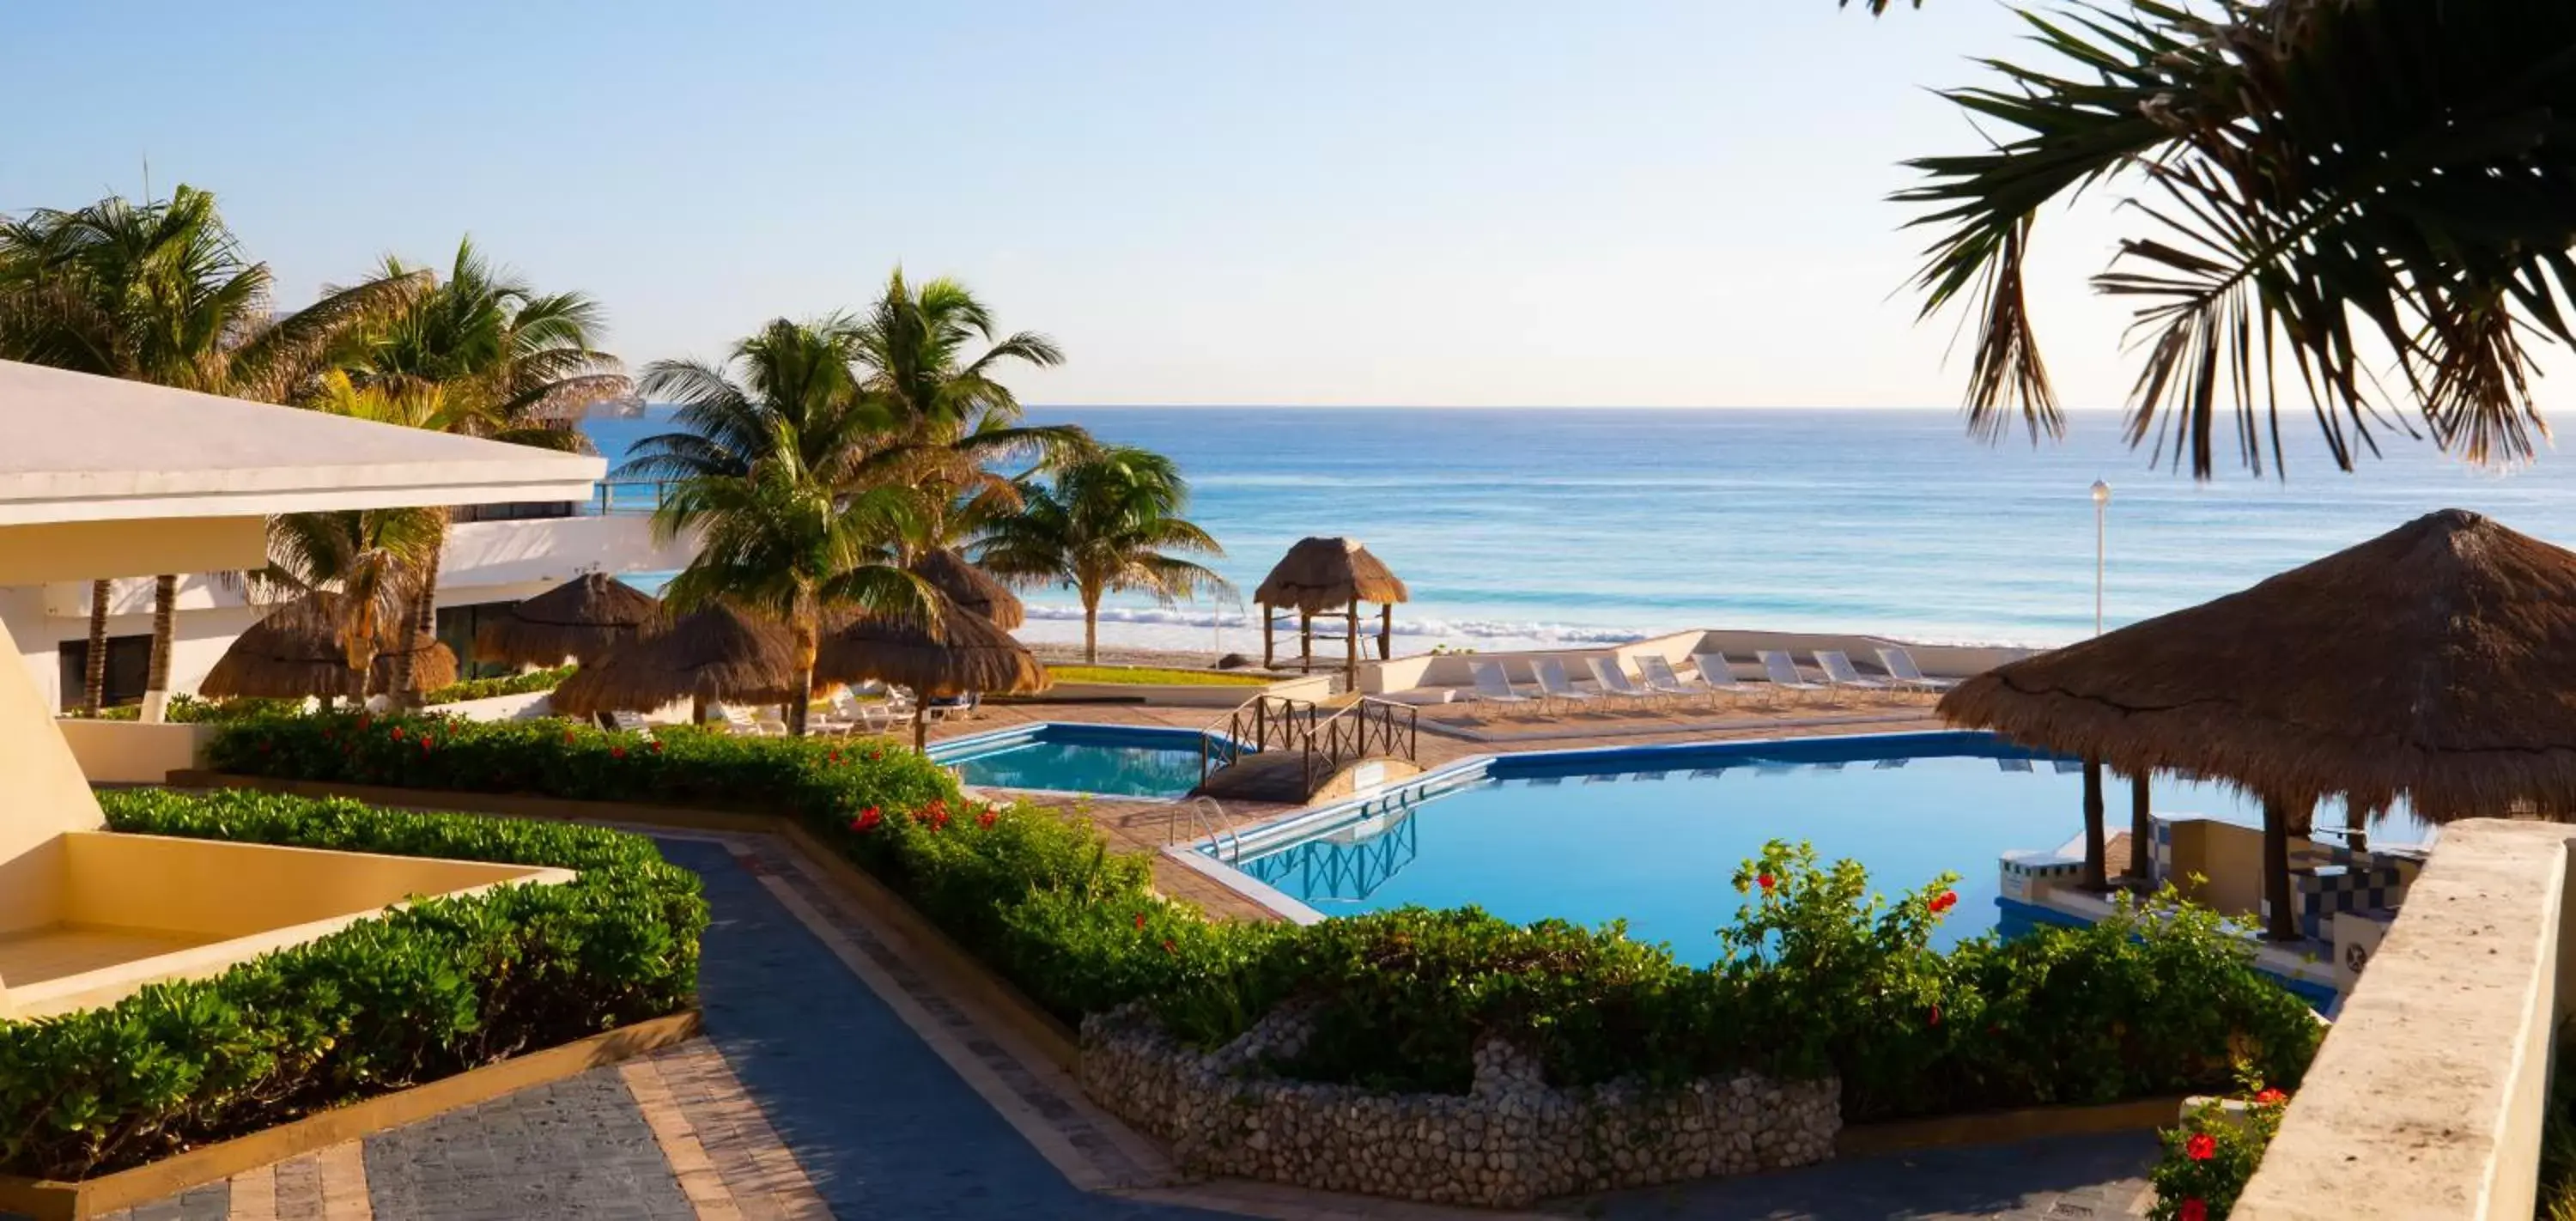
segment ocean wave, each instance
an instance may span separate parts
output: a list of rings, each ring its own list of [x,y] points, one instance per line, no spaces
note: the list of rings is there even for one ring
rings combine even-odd
[[[1650,630],[1628,627],[1555,622],[1484,619],[1405,618],[1399,613],[1394,634],[1403,639],[1528,642],[1540,645],[1617,645],[1691,628],[1672,627]],[[1103,627],[1124,626],[1182,629],[1247,629],[1258,622],[1257,614],[1232,609],[1103,607],[1098,616]],[[1781,631],[1834,632],[1883,636],[1921,646],[2049,648],[2064,641],[1944,635],[1900,631],[1822,628],[1806,625],[1704,625],[1700,628],[1770,628]],[[1077,605],[1031,604],[1025,607],[1028,620],[1080,623],[1084,613]],[[1363,634],[1375,632],[1374,618],[1363,615]],[[1328,635],[1329,618],[1318,617],[1318,636]]]

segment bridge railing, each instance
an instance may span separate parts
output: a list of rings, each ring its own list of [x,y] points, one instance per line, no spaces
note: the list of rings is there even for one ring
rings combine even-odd
[[[1418,762],[1419,710],[1413,706],[1363,696],[1315,724],[1302,743],[1306,787],[1310,794],[1318,783],[1343,766],[1374,755],[1397,757]]]
[[[1200,731],[1201,785],[1218,769],[1235,761],[1247,750],[1254,752],[1302,748],[1314,731],[1314,703],[1265,693],[1251,698]]]

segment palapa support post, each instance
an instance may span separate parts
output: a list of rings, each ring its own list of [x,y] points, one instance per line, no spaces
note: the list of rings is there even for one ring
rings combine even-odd
[[[2357,855],[2366,853],[2368,849],[2367,813],[2360,803],[2348,799],[2346,817],[2346,845],[2348,850]]]
[[[1302,607],[1299,609],[1300,627],[1301,659],[1301,673],[1312,673],[1312,612]]]
[[[2085,889],[2097,893],[2107,889],[2103,768],[2098,760],[2086,759],[2083,764],[2084,861],[2082,885]]]
[[[913,713],[914,729],[914,745],[917,753],[926,753],[926,740],[928,707],[926,698],[917,697]]]
[[[1356,599],[1346,607],[1347,624],[1346,639],[1346,691],[1351,694],[1358,694],[1358,674],[1360,655],[1358,651],[1359,629],[1359,605]]]
[[[2131,840],[2127,877],[2142,888],[2152,889],[2155,884],[2153,850],[2153,825],[2149,774],[2142,772],[2130,776],[2131,802]]]
[[[2291,822],[2299,815],[2294,803],[2266,795],[2263,800],[2264,821],[2263,836],[2262,890],[2265,907],[2266,939],[2277,942],[2297,941],[2302,937],[2292,909],[2288,842]]]
[[[1393,604],[1389,603],[1381,605],[1381,620],[1379,634],[1380,657],[1382,661],[1391,659],[1391,648]]]
[[[1264,626],[1263,639],[1263,670],[1275,669],[1274,633],[1275,625],[1275,608],[1270,604],[1265,602],[1260,604]]]

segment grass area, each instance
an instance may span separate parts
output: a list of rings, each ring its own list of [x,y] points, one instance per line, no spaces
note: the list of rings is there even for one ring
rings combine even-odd
[[[1055,665],[1047,668],[1057,682],[1153,685],[1229,686],[1258,687],[1274,680],[1267,676],[1228,671],[1194,670],[1124,666],[1074,665]]]

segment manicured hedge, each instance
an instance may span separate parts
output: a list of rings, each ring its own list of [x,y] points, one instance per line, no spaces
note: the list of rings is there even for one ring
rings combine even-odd
[[[245,792],[197,795],[138,789],[100,794],[113,830],[564,867],[581,871],[566,885],[500,887],[476,896],[427,900],[201,980],[153,985],[114,1005],[38,1022],[0,1023],[0,1170],[66,1179],[105,1173],[608,1029],[682,1010],[692,1002],[706,908],[695,875],[665,863],[647,839],[604,829],[373,809],[345,800],[316,801]]]
[[[568,665],[497,677],[464,680],[431,690],[423,695],[421,703],[433,705],[519,694],[552,691],[578,670],[577,665]]]
[[[2049,929],[2008,943],[1976,938],[1944,954],[1926,947],[1954,900],[1945,881],[1886,900],[1853,863],[1821,867],[1810,850],[1775,843],[1728,882],[1757,897],[1720,933],[1728,957],[1707,969],[1676,963],[1662,946],[1631,943],[1619,927],[1515,926],[1477,910],[1408,909],[1298,926],[1219,920],[1154,893],[1149,856],[1114,852],[1092,824],[1031,807],[969,805],[945,771],[892,743],[664,735],[660,744],[547,722],[479,726],[441,721],[317,717],[230,727],[216,740],[216,763],[227,770],[327,780],[760,809],[796,817],[1064,1021],[1142,1001],[1180,1035],[1206,1045],[1225,1041],[1284,1003],[1314,1007],[1319,1035],[1288,1071],[1310,1078],[1410,1089],[1464,1090],[1478,1040],[1496,1034],[1527,1044],[1561,1083],[1639,1076],[1663,1082],[1738,1068],[1842,1078],[1847,1120],[2112,1099],[2226,1086],[2240,1057],[2272,1082],[2296,1084],[2319,1036],[2306,1005],[2251,968],[2251,944],[2205,911],[2158,903],[2087,929]]]

